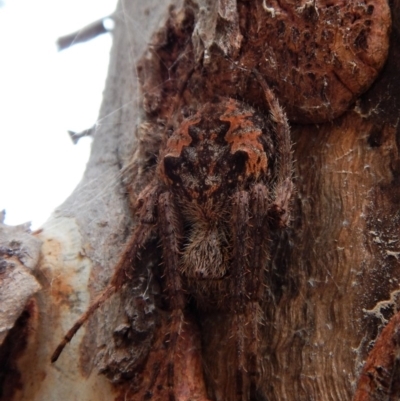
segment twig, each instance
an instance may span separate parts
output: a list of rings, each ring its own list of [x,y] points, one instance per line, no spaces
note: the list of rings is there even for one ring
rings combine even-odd
[[[75,32],[62,37],[58,38],[57,42],[58,50],[61,51],[70,47],[75,44],[85,42],[90,40],[102,34],[109,32],[109,29],[105,28],[104,21],[108,18],[113,18],[109,16],[98,20]]]

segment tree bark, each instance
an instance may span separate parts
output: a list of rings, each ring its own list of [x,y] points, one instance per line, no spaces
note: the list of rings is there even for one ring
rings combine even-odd
[[[114,18],[116,22],[109,72],[90,159],[83,180],[68,200],[55,211],[37,236],[43,243],[36,277],[43,289],[29,303],[28,313],[20,322],[25,338],[7,359],[1,400],[145,400],[153,365],[165,358],[162,339],[166,329],[166,310],[160,305],[161,289],[153,277],[158,271],[161,256],[156,237],[122,291],[103,305],[73,339],[53,366],[49,358],[65,333],[106,285],[135,223],[133,206],[138,192],[147,184],[152,172],[143,169],[160,147],[159,133],[176,105],[185,106],[194,92],[200,104],[215,94],[238,98],[264,109],[261,91],[249,76],[253,67],[262,72],[291,119],[296,188],[290,228],[273,238],[268,269],[268,290],[265,297],[260,400],[293,401],[396,400],[400,395],[397,373],[399,288],[399,189],[398,116],[400,108],[400,78],[399,1],[390,2],[393,23],[388,57],[384,66],[390,21],[386,1],[365,1],[363,10],[346,10],[347,2],[215,1],[166,2],[133,0],[120,2]],[[232,401],[230,365],[234,359],[228,328],[229,315],[220,311],[202,311],[188,319],[186,333],[179,341],[182,354],[176,370],[181,377],[180,400]],[[296,51],[300,76],[295,75],[292,63]],[[333,29],[337,39],[328,39],[332,27],[340,18],[341,26]],[[316,54],[312,61],[300,63],[310,51]],[[304,42],[295,46],[294,37],[301,32]],[[163,391],[149,399],[168,400]]]

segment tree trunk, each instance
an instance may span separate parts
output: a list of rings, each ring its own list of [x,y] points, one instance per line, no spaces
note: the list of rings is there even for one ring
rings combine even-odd
[[[168,329],[168,309],[164,304],[160,267],[161,253],[156,236],[122,289],[100,308],[70,342],[54,365],[49,358],[63,336],[107,284],[135,224],[134,207],[138,194],[151,179],[165,128],[176,109],[209,101],[215,96],[232,97],[251,104],[268,114],[262,92],[251,71],[255,68],[260,71],[289,115],[293,145],[295,193],[292,202],[292,220],[289,228],[273,235],[263,310],[263,336],[260,349],[262,366],[257,399],[275,401],[324,400],[391,400],[400,399],[400,379],[397,374],[399,283],[399,191],[398,116],[400,108],[400,78],[399,1],[390,2],[393,27],[386,0],[356,2],[231,0],[170,2],[129,0],[121,2],[114,16],[116,23],[109,73],[91,155],[84,178],[69,199],[58,208],[36,236],[42,241],[41,258],[35,274],[42,289],[30,302],[16,329],[8,334],[14,344],[4,361],[2,400],[168,400],[167,377],[153,373],[166,357],[164,337]],[[200,400],[233,401],[231,367],[236,364],[229,327],[231,315],[223,310],[199,310],[188,315],[178,347],[180,353],[175,366],[175,396],[178,401]]]

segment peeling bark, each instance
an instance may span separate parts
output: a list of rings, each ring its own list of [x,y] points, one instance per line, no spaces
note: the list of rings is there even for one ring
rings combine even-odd
[[[398,400],[400,395],[399,362],[400,339],[399,335],[400,323],[400,313],[393,316],[388,324],[383,330],[369,354],[367,360],[361,373],[355,396],[352,401],[359,401]]]
[[[18,318],[29,300],[41,287],[34,276],[34,270],[38,264],[41,244],[40,240],[30,233],[29,224],[17,226],[8,226],[2,223],[1,213],[0,216],[0,286],[1,290],[0,295],[0,346]]]

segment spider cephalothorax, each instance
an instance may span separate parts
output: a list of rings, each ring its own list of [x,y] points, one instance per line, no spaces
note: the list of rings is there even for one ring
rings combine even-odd
[[[231,247],[232,241],[231,214],[233,197],[240,191],[249,191],[258,182],[274,185],[273,173],[276,156],[274,152],[273,124],[246,104],[227,98],[217,98],[177,123],[177,127],[172,132],[161,154],[157,174],[161,184],[173,194],[173,198],[180,211],[179,217],[184,227],[183,249],[179,269],[195,296],[200,297],[200,304],[212,301],[221,304],[221,291],[229,292],[231,284]]]
[[[254,400],[260,371],[258,351],[260,314],[260,304],[263,296],[265,269],[267,265],[269,236],[269,230],[285,226],[289,217],[289,203],[292,192],[292,168],[289,130],[286,118],[273,94],[259,75],[255,73],[263,88],[270,113],[267,117],[245,103],[228,98],[217,98],[196,109],[176,114],[166,132],[160,152],[154,178],[139,195],[137,206],[139,222],[117,265],[113,278],[103,294],[98,298],[65,337],[53,356],[53,362],[66,344],[91,313],[113,293],[121,288],[141,248],[145,247],[154,233],[160,238],[163,251],[163,277],[171,311],[169,353],[166,364],[173,367],[176,342],[179,336],[189,295],[195,299],[199,307],[214,308],[228,311],[232,317],[231,332],[236,344],[236,367],[234,373],[237,388],[233,391],[237,400]],[[173,394],[173,379],[168,382]]]

